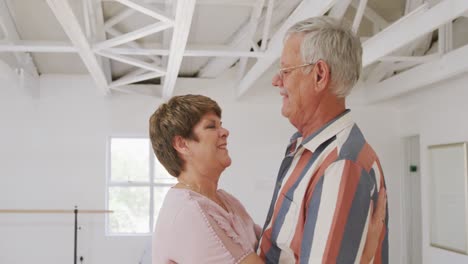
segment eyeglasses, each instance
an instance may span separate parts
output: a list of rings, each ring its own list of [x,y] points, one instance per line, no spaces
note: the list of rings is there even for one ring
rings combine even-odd
[[[278,74],[281,79],[284,79],[285,75],[291,72],[296,69],[313,65],[316,63],[306,63],[301,65],[289,67],[284,68],[280,68],[278,71]]]

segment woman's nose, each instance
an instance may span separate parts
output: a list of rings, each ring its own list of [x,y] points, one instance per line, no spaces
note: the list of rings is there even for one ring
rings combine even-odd
[[[228,137],[229,135],[229,130],[227,130],[227,129],[223,127],[221,130],[221,136],[224,137]]]

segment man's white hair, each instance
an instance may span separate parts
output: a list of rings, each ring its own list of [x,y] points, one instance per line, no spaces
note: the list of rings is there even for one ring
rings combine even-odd
[[[290,28],[286,34],[285,39],[294,34],[301,34],[303,37],[300,49],[302,59],[304,63],[314,63],[320,60],[325,61],[330,68],[331,76],[331,87],[333,92],[339,97],[346,97],[358,80],[360,76],[362,68],[362,46],[359,37],[344,22],[331,17],[322,16],[312,18],[298,22]]]

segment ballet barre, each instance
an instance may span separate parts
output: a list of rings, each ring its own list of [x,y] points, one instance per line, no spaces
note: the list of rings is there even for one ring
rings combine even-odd
[[[78,236],[77,232],[78,228],[78,213],[89,214],[108,214],[114,212],[111,210],[79,210],[77,206],[72,210],[54,209],[0,209],[0,213],[11,214],[68,214],[73,213],[74,215],[74,262],[72,263],[77,264],[77,250]]]

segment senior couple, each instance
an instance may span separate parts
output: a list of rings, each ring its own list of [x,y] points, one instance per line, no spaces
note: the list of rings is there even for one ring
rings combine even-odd
[[[222,172],[232,163],[227,148],[229,131],[222,126],[220,108],[216,102],[207,97],[199,95],[176,96],[160,106],[150,118],[150,137],[155,154],[170,174],[177,178],[178,183],[169,190],[160,211],[153,236],[153,264],[168,263],[388,263],[388,221],[385,180],[378,157],[352,119],[350,110],[346,109],[345,99],[360,76],[362,65],[362,49],[359,38],[343,22],[327,17],[316,17],[299,22],[291,27],[285,37],[279,72],[273,77],[272,84],[277,87],[283,99],[281,112],[297,130],[290,140],[278,173],[270,207],[263,227],[256,225],[240,202],[226,191],[218,189],[218,181]]]

